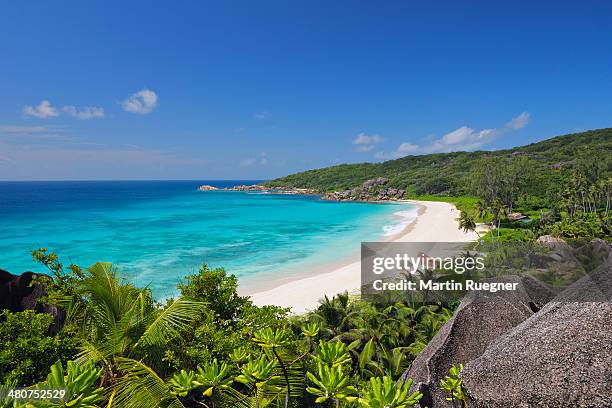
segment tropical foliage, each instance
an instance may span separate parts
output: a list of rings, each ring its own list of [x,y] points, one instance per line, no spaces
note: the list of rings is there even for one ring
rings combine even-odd
[[[0,377],[4,382],[13,383],[23,386],[42,380],[44,374],[59,358],[64,362],[77,352],[78,341],[74,337],[74,332],[69,327],[65,327],[60,333],[50,334],[50,327],[53,319],[51,315],[28,310],[14,313],[5,310],[0,313]]]
[[[451,401],[453,407],[463,407],[467,408],[467,401],[468,399],[461,379],[460,374],[463,369],[463,365],[459,363],[459,366],[454,365],[450,368],[449,372],[440,382],[441,389],[446,390],[449,394],[447,400]]]
[[[410,390],[411,382],[393,386],[413,359],[451,315],[453,311],[440,304],[398,302],[378,304],[352,299],[347,293],[324,299],[315,311],[296,317],[288,317],[285,310],[272,307],[256,307],[248,298],[237,295],[237,280],[220,269],[202,268],[179,285],[179,297],[160,303],[154,300],[149,291],[121,281],[118,271],[109,263],[97,263],[86,269],[64,268],[55,255],[43,250],[34,251],[34,258],[54,268],[56,275],[49,299],[67,310],[67,320],[60,333],[53,335],[44,332],[48,325],[50,316],[33,312],[12,313],[5,311],[2,315],[19,334],[44,345],[70,333],[71,347],[54,349],[42,362],[47,368],[33,371],[8,369],[10,360],[1,360],[4,386],[28,386],[32,388],[62,388],[68,390],[64,400],[32,403],[39,406],[115,407],[308,407],[312,406],[351,407],[407,407],[417,404],[422,394]],[[39,350],[21,349],[20,361],[30,361],[38,356]],[[33,323],[30,332],[14,325],[25,316]]]

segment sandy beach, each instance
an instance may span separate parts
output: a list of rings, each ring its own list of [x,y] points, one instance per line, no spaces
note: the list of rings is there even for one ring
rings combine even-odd
[[[256,305],[275,305],[292,308],[292,313],[299,314],[317,307],[318,301],[326,295],[330,297],[347,290],[356,291],[360,286],[360,263],[358,259],[341,266],[306,278],[300,278],[280,285],[274,288],[252,294],[252,299]],[[405,202],[418,205],[418,217],[401,232],[389,240],[393,242],[467,242],[476,240],[479,236],[473,232],[465,233],[459,229],[457,220],[460,212],[451,203],[439,202],[406,200]]]

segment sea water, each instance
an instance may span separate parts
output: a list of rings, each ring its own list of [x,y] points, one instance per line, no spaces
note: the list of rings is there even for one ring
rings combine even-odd
[[[185,275],[196,272],[201,264],[224,268],[238,277],[242,286],[257,285],[287,278],[288,271],[306,276],[322,264],[335,262],[359,252],[361,241],[378,240],[398,232],[415,216],[414,205],[394,203],[377,204],[325,201],[316,196],[283,195],[228,191],[198,191],[197,187],[202,184],[225,187],[257,181],[190,181],[0,182],[0,268],[15,273],[31,270],[43,273],[44,268],[31,260],[31,250],[44,247],[57,253],[65,264],[74,263],[84,268],[97,261],[112,262],[123,277],[140,286],[149,285],[157,297],[166,297],[176,294],[176,285]]]

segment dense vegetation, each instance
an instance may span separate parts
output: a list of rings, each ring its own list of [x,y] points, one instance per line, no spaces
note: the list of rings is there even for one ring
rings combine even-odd
[[[406,190],[413,196],[432,194],[439,195],[458,196],[471,194],[470,177],[475,164],[484,158],[498,158],[510,161],[514,158],[523,157],[528,159],[528,169],[532,180],[528,191],[535,196],[544,196],[549,188],[554,188],[562,182],[575,163],[577,152],[588,149],[602,160],[612,155],[612,128],[560,136],[528,145],[506,150],[444,153],[405,157],[380,163],[346,164],[289,175],[266,183],[270,186],[282,186],[314,189],[323,192],[345,190],[359,186],[367,180],[377,177],[384,177],[390,180],[389,185]]]
[[[419,401],[420,393],[409,393],[410,380],[396,387],[396,381],[449,317],[454,306],[404,300],[375,304],[350,298],[346,293],[324,299],[315,311],[298,317],[289,317],[286,310],[276,307],[256,307],[249,298],[237,295],[237,280],[222,269],[202,268],[179,285],[179,297],[161,303],[154,300],[149,290],[123,283],[110,263],[98,263],[85,270],[73,265],[65,269],[56,256],[43,248],[33,253],[34,258],[49,268],[54,278],[45,281],[49,291],[44,301],[60,305],[67,311],[67,322],[58,334],[47,333],[51,316],[30,311],[14,313],[3,312],[2,353],[0,357],[0,370],[4,386],[60,387],[70,390],[69,400],[54,406],[95,407],[107,405],[137,407],[167,406],[242,407],[305,407],[316,406],[407,407]]]

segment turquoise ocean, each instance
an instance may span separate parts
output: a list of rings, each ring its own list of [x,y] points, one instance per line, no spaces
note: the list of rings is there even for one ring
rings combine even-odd
[[[414,205],[395,203],[373,204],[322,201],[316,196],[282,195],[226,191],[198,192],[197,187],[203,184],[225,187],[256,181],[192,181],[0,182],[0,268],[16,274],[28,270],[43,272],[43,268],[31,260],[31,250],[41,247],[57,252],[63,262],[86,266],[96,261],[107,261],[115,264],[123,277],[140,286],[149,285],[157,297],[166,297],[176,294],[176,284],[185,275],[195,272],[202,263],[224,268],[238,277],[242,287],[269,286],[294,275],[307,276],[325,264],[334,263],[359,253],[361,241],[381,240],[400,231],[416,214]]]

